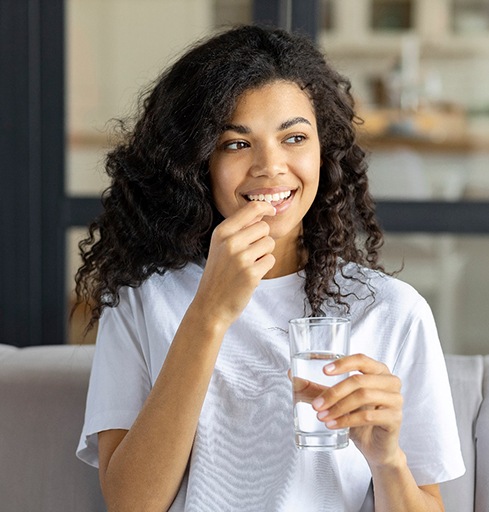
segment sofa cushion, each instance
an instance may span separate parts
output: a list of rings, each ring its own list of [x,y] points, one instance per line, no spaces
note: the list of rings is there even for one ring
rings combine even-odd
[[[6,512],[96,512],[105,510],[98,483],[97,471],[76,459],[75,452],[83,421],[84,407],[94,346],[75,346],[71,345],[18,348],[0,345],[0,467],[0,483],[1,511]]]

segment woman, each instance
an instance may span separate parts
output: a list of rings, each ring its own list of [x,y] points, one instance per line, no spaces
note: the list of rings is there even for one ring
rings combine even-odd
[[[99,467],[102,488],[109,510],[234,511],[362,511],[443,511],[438,483],[462,475],[463,469],[446,371],[433,319],[425,301],[411,287],[383,273],[377,257],[382,240],[368,188],[365,154],[356,142],[353,104],[349,82],[334,71],[309,40],[277,30],[246,26],[228,31],[194,47],[162,75],[145,98],[139,119],[124,141],[107,156],[107,170],[113,181],[104,196],[104,213],[90,227],[90,236],[81,244],[83,264],[77,275],[77,297],[93,302],[92,323],[101,318],[84,427],[78,453],[84,461]],[[286,323],[293,317],[348,313],[352,323],[352,354],[328,369],[333,373],[353,372],[347,380],[331,388],[321,388],[311,401],[321,421],[331,428],[350,427],[351,446],[336,452],[297,451],[293,436]]]

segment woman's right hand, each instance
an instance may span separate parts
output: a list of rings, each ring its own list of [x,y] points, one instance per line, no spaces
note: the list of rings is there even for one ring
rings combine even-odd
[[[221,324],[226,328],[236,320],[248,303],[255,289],[263,277],[271,270],[275,263],[275,259],[272,253],[275,247],[275,241],[269,235],[270,229],[268,224],[262,219],[266,216],[275,216],[275,207],[268,203],[260,201],[250,203],[226,219],[216,227],[212,235],[206,266],[193,304],[198,307],[203,314]]]

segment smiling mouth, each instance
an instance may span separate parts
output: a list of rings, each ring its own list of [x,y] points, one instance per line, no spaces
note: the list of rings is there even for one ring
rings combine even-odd
[[[243,196],[249,201],[263,201],[271,204],[274,206],[280,204],[290,198],[292,194],[291,190],[281,192],[272,194],[265,194],[247,195]]]

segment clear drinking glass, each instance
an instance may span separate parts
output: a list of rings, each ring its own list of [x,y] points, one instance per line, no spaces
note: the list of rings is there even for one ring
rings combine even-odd
[[[317,413],[309,402],[316,397],[305,396],[295,389],[301,389],[301,383],[295,379],[304,379],[326,387],[330,387],[347,378],[348,374],[329,376],[324,373],[323,367],[348,354],[349,354],[350,336],[350,319],[342,317],[311,317],[293,319],[289,321],[289,333],[292,374],[294,386],[294,418],[295,438],[297,447],[319,450],[326,450],[343,448],[347,446],[349,441],[349,429],[328,429],[323,421],[317,420]]]

